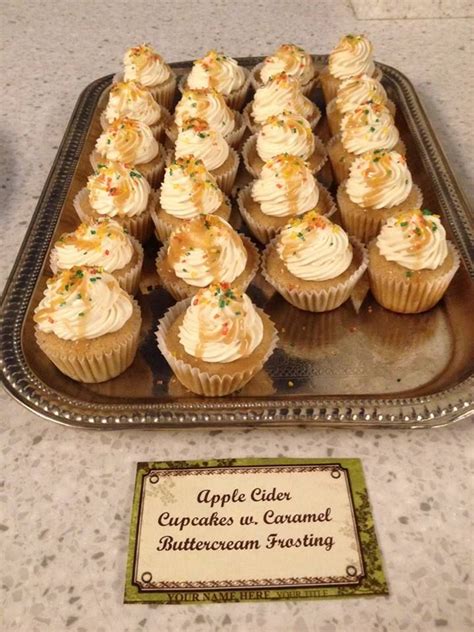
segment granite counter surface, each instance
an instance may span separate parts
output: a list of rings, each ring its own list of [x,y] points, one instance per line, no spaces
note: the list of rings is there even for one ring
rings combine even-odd
[[[469,423],[426,432],[277,430],[125,432],[111,433],[77,431],[42,421],[2,394],[1,406],[0,513],[2,601],[0,627],[5,630],[97,632],[188,630],[331,632],[338,630],[413,631],[441,630],[463,632],[472,629],[472,466],[473,431]],[[469,73],[472,56],[472,21],[467,16],[470,3],[458,2],[463,11],[444,10],[441,2],[417,2],[416,19],[392,19],[393,11],[383,12],[383,2],[377,2],[376,20],[358,19],[349,1],[255,1],[95,2],[87,0],[36,3],[4,0],[0,2],[3,47],[1,61],[3,83],[0,125],[3,148],[1,155],[2,258],[0,272],[3,284],[12,264],[76,100],[82,88],[96,78],[116,70],[126,45],[149,39],[170,61],[192,59],[214,45],[235,56],[265,54],[284,41],[294,41],[314,52],[328,52],[342,32],[365,31],[375,44],[377,58],[402,70],[415,85],[464,190],[472,194],[472,121],[474,85]],[[126,549],[136,461],[146,460],[249,457],[360,457],[363,462],[391,593],[390,597],[325,601],[159,607],[122,604]],[[396,15],[403,15],[404,2]]]

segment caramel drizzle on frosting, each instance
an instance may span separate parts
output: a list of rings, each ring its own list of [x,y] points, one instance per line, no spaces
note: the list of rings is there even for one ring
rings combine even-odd
[[[212,215],[202,215],[188,221],[171,235],[167,255],[169,265],[173,267],[180,263],[184,266],[187,258],[195,248],[205,251],[205,259],[210,273],[215,281],[219,281],[221,276],[220,261],[221,250],[215,243],[217,236],[224,234],[226,240],[231,241],[237,249],[243,248],[240,237],[235,231],[231,230],[217,217]]]
[[[151,45],[147,43],[129,49],[128,53],[130,57],[133,57],[133,61],[135,65],[138,70],[142,70],[150,61],[158,61],[163,62],[162,58],[159,54],[155,52]]]
[[[129,170],[130,178],[122,178],[117,167],[117,163],[110,162],[106,163],[99,163],[93,176],[88,179],[87,188],[91,193],[95,190],[102,190],[107,192],[109,196],[114,198],[114,204],[119,209],[125,205],[133,189],[133,180],[143,178],[142,174],[134,167],[121,163],[121,167]]]
[[[430,241],[432,233],[437,230],[437,225],[431,219],[440,217],[432,213],[427,209],[412,209],[399,214],[396,218],[395,225],[401,228],[403,233],[403,237],[408,240],[410,244],[408,248],[408,252],[415,253],[421,252]]]
[[[171,163],[168,169],[172,176],[174,169],[179,169],[190,178],[192,188],[191,201],[199,211],[203,210],[203,199],[205,190],[211,188],[218,190],[218,186],[212,181],[206,168],[202,160],[191,155],[187,155],[177,159]]]
[[[110,96],[118,96],[123,92],[127,97],[128,101],[135,102],[139,100],[150,100],[154,101],[150,93],[142,88],[136,81],[121,81],[123,82],[118,82],[113,85],[110,91]]]
[[[314,231],[330,228],[335,233],[341,230],[339,226],[331,222],[325,217],[321,215],[315,210],[311,210],[301,216],[294,217],[288,222],[287,226],[291,228],[291,242],[284,245],[281,254],[283,258],[287,258],[296,254],[298,250],[300,243],[306,240],[307,235]]]
[[[264,127],[268,125],[285,128],[294,133],[304,134],[308,139],[311,139],[313,135],[311,128],[307,121],[302,117],[297,116],[285,110],[282,114],[270,116],[264,123]],[[263,128],[259,133],[264,137],[265,133],[264,128]]]
[[[222,318],[221,312],[226,306],[231,306],[233,310],[233,317],[223,320],[221,327],[213,331],[209,330],[207,317],[205,309],[199,312],[198,327],[198,342],[195,354],[197,358],[202,357],[206,343],[218,342],[231,344],[235,340],[239,340],[239,352],[242,358],[247,355],[251,344],[251,332],[245,332],[245,314],[243,308],[243,293],[235,289],[229,283],[216,283],[198,292],[192,301],[192,305],[209,305],[218,309],[214,318]]]
[[[219,66],[220,62],[225,61],[229,58],[225,54],[219,53],[214,49],[212,49],[206,54],[204,58],[195,61],[194,64],[199,64],[209,75],[209,85],[215,89],[218,84],[218,80],[217,78],[219,71]]]
[[[367,167],[363,173],[366,179],[366,183],[369,190],[363,198],[364,205],[370,207],[374,205],[378,198],[378,192],[390,178],[392,174],[392,169],[393,153],[386,152],[385,150],[375,150],[374,152],[366,154],[363,156],[367,161]],[[398,161],[406,165],[406,159],[400,154]]]
[[[280,177],[285,181],[287,199],[290,211],[289,215],[296,215],[298,211],[298,193],[302,184],[306,179],[308,175],[305,161],[298,157],[288,154],[280,154],[271,159],[267,164],[271,169],[274,165],[279,170],[275,172],[275,177]],[[276,184],[277,188],[283,185]]]
[[[79,250],[91,251],[92,250],[101,250],[102,246],[102,241],[106,236],[114,240],[126,240],[127,236],[123,228],[115,222],[112,223],[108,217],[97,219],[90,223],[82,223],[74,232],[63,234],[56,243],[55,246],[69,245],[73,245]],[[106,256],[109,253],[105,251]]]

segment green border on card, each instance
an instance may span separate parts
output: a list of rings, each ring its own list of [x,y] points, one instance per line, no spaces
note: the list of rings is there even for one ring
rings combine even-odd
[[[360,459],[319,458],[315,459],[307,458],[244,458],[242,459],[227,459],[184,461],[142,462],[137,464],[137,470],[131,516],[131,522],[125,584],[124,603],[186,604],[238,602],[251,601],[335,598],[378,595],[389,595],[388,587],[383,568],[381,551],[378,545],[373,517]],[[225,589],[200,591],[171,589],[166,592],[142,592],[133,582],[133,572],[143,478],[150,470],[169,469],[208,468],[226,468],[248,466],[295,465],[322,465],[331,464],[339,465],[348,471],[351,492],[361,548],[365,574],[357,586],[302,587],[262,589]]]

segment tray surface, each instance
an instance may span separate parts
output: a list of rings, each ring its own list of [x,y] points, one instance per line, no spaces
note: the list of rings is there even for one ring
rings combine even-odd
[[[472,412],[474,341],[472,318],[474,311],[473,224],[469,210],[410,82],[394,68],[380,63],[385,88],[397,107],[396,122],[407,148],[408,161],[415,181],[424,192],[424,205],[440,213],[450,238],[461,251],[462,265],[442,302],[428,313],[417,315],[397,315],[382,309],[368,293],[360,309],[356,299],[331,312],[320,314],[305,313],[289,305],[258,275],[247,292],[272,317],[280,332],[279,347],[261,372],[238,394],[220,399],[193,396],[180,385],[157,349],[154,336],[157,321],[174,301],[163,289],[145,290],[156,286],[153,262],[158,245],[154,240],[146,245],[147,257],[142,286],[145,293],[139,297],[143,315],[142,341],[135,362],[123,375],[102,384],[79,384],[62,375],[37,348],[33,333],[32,310],[39,301],[50,272],[47,263],[50,245],[61,233],[73,230],[79,223],[71,202],[92,171],[87,158],[100,131],[99,117],[113,75],[102,78],[90,84],[80,96],[6,288],[3,304],[1,348],[3,380],[8,391],[21,403],[38,414],[58,422],[81,427],[108,429],[181,426],[292,425],[299,423],[330,426],[366,427],[370,426],[427,427],[445,424],[465,417]],[[185,72],[193,62],[171,64],[179,75]],[[243,58],[238,62],[250,68],[264,58]],[[233,224],[245,233],[238,214],[234,209]],[[324,140],[327,133],[324,124],[316,131]],[[242,165],[238,185],[247,181]],[[314,56],[321,65],[327,56]],[[365,288],[361,286],[359,299],[363,299]]]

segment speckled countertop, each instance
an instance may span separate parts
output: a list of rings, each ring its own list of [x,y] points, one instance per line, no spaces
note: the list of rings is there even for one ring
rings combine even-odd
[[[413,631],[443,630],[457,632],[472,630],[472,525],[468,495],[472,494],[472,425],[465,423],[429,432],[375,431],[370,432],[289,430],[183,431],[106,433],[77,431],[45,422],[24,410],[3,394],[1,405],[0,516],[2,601],[0,627],[5,630],[98,632],[188,630],[331,632],[338,630]],[[80,90],[95,78],[115,70],[127,45],[149,39],[171,61],[194,58],[214,45],[235,56],[267,53],[283,41],[294,41],[314,52],[328,52],[342,32],[365,31],[375,44],[377,58],[399,68],[414,82],[465,193],[472,193],[472,124],[473,82],[469,75],[472,52],[472,4],[424,1],[395,3],[373,0],[375,20],[359,19],[370,15],[371,2],[322,1],[215,1],[121,2],[79,0],[72,2],[1,0],[2,18],[1,193],[3,220],[1,274],[4,284]],[[391,593],[390,597],[325,601],[159,607],[122,604],[125,560],[136,461],[220,457],[281,457],[354,456],[363,461]]]

